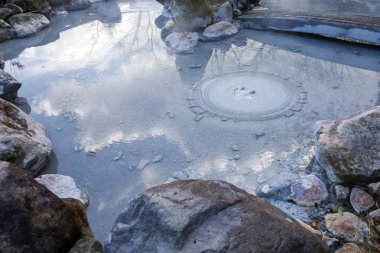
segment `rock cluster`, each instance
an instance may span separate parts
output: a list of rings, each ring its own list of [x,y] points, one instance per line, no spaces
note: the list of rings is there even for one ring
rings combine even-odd
[[[212,41],[221,40],[235,35],[239,30],[235,25],[233,19],[234,13],[239,13],[247,11],[251,5],[259,4],[257,0],[252,3],[248,0],[232,0],[228,1],[214,0],[170,0],[165,1],[160,1],[164,6],[163,16],[170,18],[162,30],[161,35],[168,47],[178,53],[191,53],[198,44],[198,40],[205,41]]]
[[[49,18],[56,14],[52,7],[57,7],[62,8],[67,11],[79,10],[90,7],[91,3],[89,0],[26,0],[28,1],[20,0],[6,0],[4,4],[0,4],[0,42],[15,38],[21,38],[31,36],[50,25]]]

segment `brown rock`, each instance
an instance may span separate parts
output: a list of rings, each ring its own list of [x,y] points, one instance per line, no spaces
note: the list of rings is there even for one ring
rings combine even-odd
[[[6,162],[0,162],[0,248],[2,253],[35,252],[67,252],[76,242],[84,236],[93,236],[89,227],[84,207],[79,201],[68,199],[64,201],[60,199],[40,184],[36,182],[32,176],[24,170],[19,169]]]
[[[365,253],[364,251],[359,248],[356,244],[350,243],[346,243],[348,244],[343,245],[343,247],[342,247],[335,252],[336,253]]]
[[[359,113],[348,118],[329,122],[326,121],[318,122],[319,126],[316,136],[317,140],[316,149],[316,159],[321,166],[325,169],[330,179],[335,182],[354,183],[358,183],[362,182],[369,183],[380,179],[380,105],[371,109]]]
[[[332,235],[344,240],[348,242],[363,242],[365,237],[369,230],[368,225],[359,218],[353,214],[348,212],[344,212],[343,214],[336,213],[332,214],[328,214],[324,217],[327,229]]]
[[[119,215],[110,234],[109,240],[105,247],[105,252],[132,252],[136,253],[143,252],[170,253],[175,252],[190,253],[194,252],[257,253],[298,253],[329,252],[318,236],[303,228],[297,221],[270,204],[228,183],[220,181],[184,180],[158,186],[150,189],[138,196],[129,204],[128,208]]]

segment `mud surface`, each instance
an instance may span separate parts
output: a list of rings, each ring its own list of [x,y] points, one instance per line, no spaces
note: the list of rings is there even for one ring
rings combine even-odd
[[[72,176],[92,197],[88,212],[91,225],[97,238],[104,241],[116,217],[134,195],[149,187],[163,183],[172,178],[197,178],[226,180],[253,193],[258,183],[284,171],[303,172],[314,155],[313,127],[317,120],[342,117],[379,103],[380,52],[377,48],[318,38],[292,34],[247,30],[228,40],[212,43],[203,43],[192,55],[176,55],[169,51],[161,40],[160,31],[155,25],[156,19],[161,14],[161,6],[147,1],[119,1],[97,2],[88,10],[58,16],[52,23],[51,27],[34,37],[2,43],[0,49],[7,60],[5,69],[23,84],[18,94],[27,98],[28,104],[22,105],[33,117],[44,125],[53,143],[55,153],[48,169],[43,173],[58,173]],[[307,93],[307,99],[301,110],[288,117],[279,117],[267,120],[244,121],[224,120],[212,114],[199,120],[195,119],[196,115],[189,107],[188,95],[197,83],[222,75],[241,71],[252,73],[268,73],[272,76],[282,76],[302,85],[302,89]]]

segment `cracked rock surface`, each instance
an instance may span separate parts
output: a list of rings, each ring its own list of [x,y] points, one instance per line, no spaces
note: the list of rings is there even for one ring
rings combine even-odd
[[[242,252],[328,252],[318,237],[302,227],[298,222],[275,207],[264,201],[226,182],[220,181],[184,180],[158,186],[150,189],[136,197],[123,212],[119,215],[109,236],[109,240],[105,247],[105,252],[233,252],[237,253]]]

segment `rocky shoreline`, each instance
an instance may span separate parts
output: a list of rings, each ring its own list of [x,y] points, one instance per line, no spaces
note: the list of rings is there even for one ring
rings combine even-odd
[[[85,209],[90,203],[90,196],[70,177],[62,175],[44,175],[37,177],[49,161],[53,146],[42,126],[14,105],[21,84],[4,70],[4,60],[0,57],[0,206],[0,252],[18,252],[116,252],[306,252],[380,252],[380,126],[380,107],[373,107],[346,118],[329,121],[316,122],[316,155],[304,174],[282,173],[258,186],[255,197],[227,182],[194,179],[190,180],[179,180],[151,188],[135,197],[117,218],[103,249],[101,243],[93,237]],[[191,53],[200,41],[216,41],[232,36],[238,32],[240,26],[233,18],[251,8],[259,8],[259,3],[255,1],[173,1],[162,1],[166,18],[161,34],[166,44],[177,53]],[[64,1],[40,1],[38,6],[35,1],[10,1],[0,6],[0,41],[29,36],[48,26],[55,11],[70,11],[89,7],[90,1]]]

